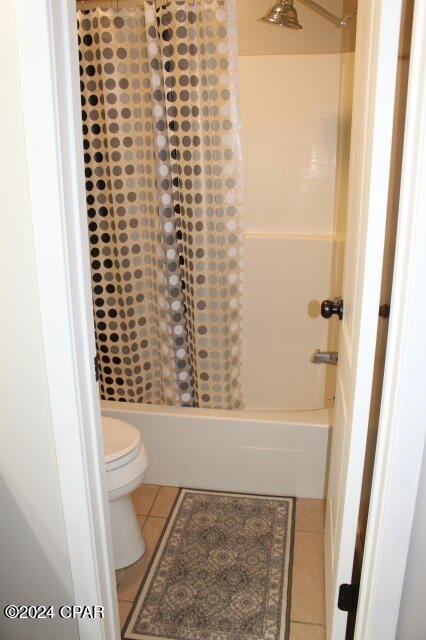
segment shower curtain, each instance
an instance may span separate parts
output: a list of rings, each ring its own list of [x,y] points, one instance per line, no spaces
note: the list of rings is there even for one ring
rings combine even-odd
[[[240,365],[242,238],[241,234],[242,170],[237,92],[236,22],[234,0],[156,0],[131,9],[99,9],[78,11],[78,24],[85,168],[96,339],[99,361],[101,398],[109,400],[228,409],[241,408]]]

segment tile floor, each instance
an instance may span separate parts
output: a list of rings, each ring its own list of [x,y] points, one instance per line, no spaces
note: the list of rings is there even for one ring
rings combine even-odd
[[[325,640],[324,565],[323,554],[324,500],[298,499],[296,509],[296,524],[292,583],[290,640]],[[135,491],[132,496],[135,508],[146,543],[146,552],[141,560],[127,568],[116,572],[117,591],[119,603],[120,623],[124,625],[165,523],[177,495],[178,489],[174,487],[148,485],[144,484]]]

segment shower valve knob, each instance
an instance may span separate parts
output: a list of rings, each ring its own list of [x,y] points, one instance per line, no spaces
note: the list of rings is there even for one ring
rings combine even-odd
[[[329,300],[324,300],[321,305],[321,316],[326,319],[332,318],[332,315],[337,315],[341,321],[343,314],[343,299],[339,297]]]

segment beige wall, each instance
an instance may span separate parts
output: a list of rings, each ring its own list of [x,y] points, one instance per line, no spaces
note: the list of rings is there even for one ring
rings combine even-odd
[[[356,34],[357,16],[355,15],[348,24],[342,31],[341,51],[344,53],[351,52],[355,51],[356,38]],[[342,15],[347,15],[351,14],[354,9],[358,4],[358,0],[343,0],[342,11]]]
[[[1,395],[0,496],[1,509],[0,550],[1,583],[0,588],[1,610],[6,603],[63,604],[73,602],[73,596],[51,419],[39,313],[37,279],[35,266],[30,207],[28,196],[16,29],[12,2],[3,2],[0,11],[2,78],[6,92],[2,107],[1,201],[2,217],[0,264],[2,299],[0,319],[2,342],[0,391]],[[8,621],[0,615],[0,637],[10,640],[70,640],[78,637],[76,622],[46,621],[34,622]]]
[[[238,17],[238,46],[240,55],[267,55],[313,53],[336,53],[341,51],[342,41],[342,30],[303,3],[296,0],[294,5],[297,11],[302,30],[295,30],[278,27],[260,22],[259,19],[275,4],[275,0],[236,0]],[[321,0],[323,6],[337,15],[341,16],[343,0]]]

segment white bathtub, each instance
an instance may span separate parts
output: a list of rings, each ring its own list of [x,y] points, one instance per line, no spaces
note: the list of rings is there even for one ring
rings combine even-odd
[[[206,489],[301,497],[324,498],[327,453],[329,436],[329,419],[327,410],[289,412],[226,411],[164,407],[149,405],[103,401],[102,414],[128,421],[139,429],[149,454],[150,463],[145,479],[147,483]]]

